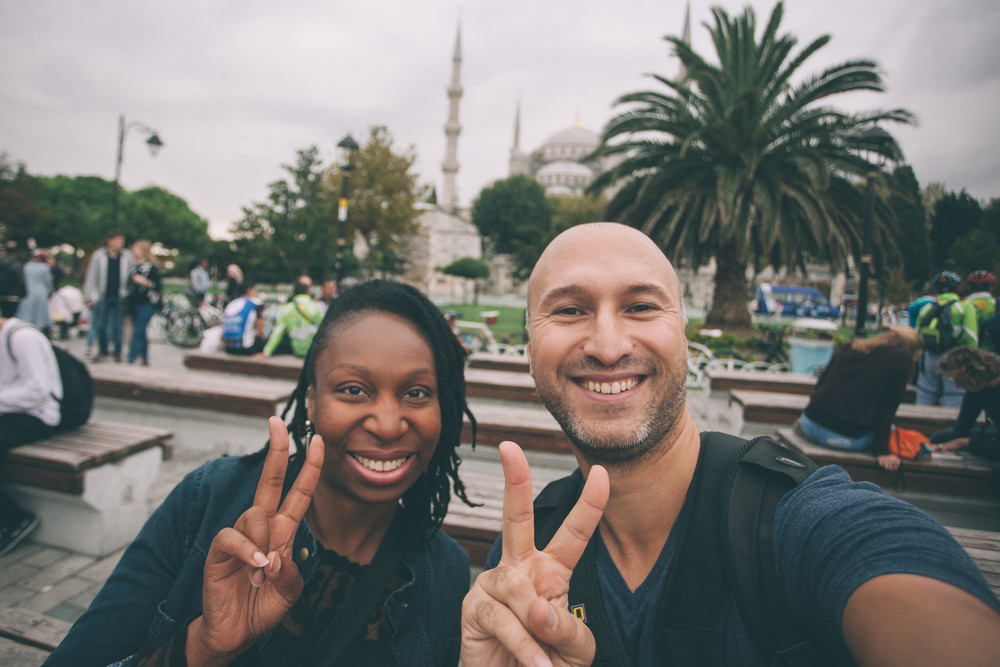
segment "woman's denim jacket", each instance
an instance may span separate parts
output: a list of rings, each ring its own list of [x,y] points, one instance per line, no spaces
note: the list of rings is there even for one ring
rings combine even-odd
[[[209,462],[187,475],[149,519],[85,614],[80,618],[44,665],[103,666],[114,663],[131,664],[130,656],[146,645],[158,645],[201,613],[203,566],[212,540],[221,529],[232,525],[252,503],[264,457],[245,459],[226,457]],[[461,603],[470,583],[469,556],[449,537],[437,531],[425,547],[404,557],[403,562],[413,575],[410,582],[389,595],[385,606],[394,630],[391,641],[398,666],[422,665],[457,665],[459,656]],[[294,540],[293,558],[306,581],[316,566],[317,541],[304,520]],[[286,491],[298,470],[291,466],[286,478]],[[266,636],[257,642],[260,647],[268,640]]]

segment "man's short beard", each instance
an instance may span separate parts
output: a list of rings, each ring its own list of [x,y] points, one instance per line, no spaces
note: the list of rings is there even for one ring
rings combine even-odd
[[[668,394],[661,403],[647,405],[642,421],[635,424],[634,430],[608,437],[591,429],[568,408],[562,394],[555,392],[539,391],[542,402],[556,420],[570,441],[589,463],[630,468],[640,464],[656,450],[672,429],[683,409],[686,391],[686,374],[672,373],[668,381],[671,385]]]

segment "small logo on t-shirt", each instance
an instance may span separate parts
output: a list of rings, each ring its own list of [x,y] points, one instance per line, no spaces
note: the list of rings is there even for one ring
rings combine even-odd
[[[570,607],[570,611],[579,619],[585,623],[587,622],[585,607],[583,604],[578,604]]]

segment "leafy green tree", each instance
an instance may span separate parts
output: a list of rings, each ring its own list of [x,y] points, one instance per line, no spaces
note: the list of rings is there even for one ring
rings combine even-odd
[[[490,250],[498,254],[511,254],[515,268],[515,274],[522,278],[529,274],[545,245],[553,236],[553,210],[542,186],[531,178],[523,175],[515,176],[495,182],[481,191],[472,208],[471,219],[485,239]]]
[[[248,260],[241,265],[245,273],[257,281],[278,281],[289,282],[303,273],[316,277],[331,275],[336,248],[335,198],[325,182],[326,174],[315,145],[297,152],[295,164],[282,165],[289,177],[270,183],[267,200],[243,208],[243,217],[232,226],[234,253]]]
[[[602,195],[586,195],[582,196],[562,195],[553,195],[548,197],[553,211],[553,223],[552,228],[553,236],[574,226],[591,222],[601,221],[603,213],[608,203],[606,198]]]
[[[44,186],[37,178],[28,173],[23,163],[12,164],[5,153],[0,155],[0,237],[26,242],[28,238],[42,238],[43,242],[49,240],[47,227],[52,215],[50,211],[38,205],[37,201]]]
[[[613,156],[619,161],[596,179],[589,191],[600,192],[612,185],[618,188],[608,206],[607,217],[628,223],[650,234],[675,260],[697,267],[715,258],[717,266],[714,294],[706,326],[746,332],[752,326],[747,305],[747,269],[751,263],[783,267],[802,266],[808,256],[840,264],[849,252],[859,253],[861,194],[850,179],[875,170],[875,157],[898,158],[896,141],[874,142],[861,133],[877,122],[912,122],[912,115],[903,109],[845,113],[831,106],[828,99],[848,93],[885,90],[875,62],[856,58],[829,67],[818,74],[802,77],[799,71],[804,63],[831,40],[828,35],[817,38],[795,54],[796,37],[779,33],[784,5],[777,3],[758,41],[756,15],[751,7],[733,19],[721,8],[713,9],[714,26],[709,24],[717,65],[694,52],[680,37],[667,37],[688,74],[683,78],[652,77],[664,88],[625,94],[616,103],[628,107],[607,123],[595,158]],[[891,243],[892,231],[881,221],[875,237],[879,243]]]
[[[952,257],[951,250],[956,240],[980,227],[983,217],[983,212],[979,202],[963,189],[960,193],[946,192],[936,203],[931,217],[929,235],[933,262],[939,272]]]
[[[191,210],[184,199],[160,187],[149,187],[126,194],[121,203],[121,230],[131,240],[146,238],[170,248],[201,257],[207,255],[211,248],[207,221]]]
[[[478,304],[478,300],[480,280],[489,278],[491,272],[489,265],[485,262],[479,259],[471,257],[463,257],[456,260],[444,267],[439,267],[438,270],[443,274],[467,279],[468,281],[472,281],[474,288],[474,304]]]
[[[962,277],[975,270],[984,269],[992,272],[996,275],[1000,275],[1000,246],[995,235],[984,228],[977,228],[955,240],[951,247],[950,256],[957,271]]]
[[[347,219],[347,238],[352,239],[356,233],[366,246],[366,274],[373,277],[380,268],[386,272],[401,270],[401,265],[398,256],[401,238],[416,232],[419,212],[416,206],[426,194],[426,186],[418,185],[416,174],[413,170],[417,157],[412,147],[400,152],[396,149],[392,135],[385,126],[375,126],[370,129],[368,140],[359,150],[356,166],[349,178],[349,211]],[[341,173],[333,172],[327,180],[327,187],[332,192],[340,192]]]
[[[894,170],[890,179],[890,197],[888,202],[896,220],[899,231],[897,244],[902,261],[903,277],[910,285],[910,289],[925,282],[933,275],[926,221],[927,216],[923,206],[920,187],[912,168],[908,166],[902,166]]]

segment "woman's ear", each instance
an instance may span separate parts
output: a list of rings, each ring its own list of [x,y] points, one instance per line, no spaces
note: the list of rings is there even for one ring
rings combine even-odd
[[[306,399],[306,405],[307,419],[315,423],[314,412],[314,396],[313,387],[309,386],[307,390]]]

